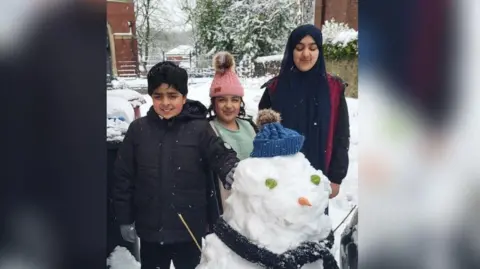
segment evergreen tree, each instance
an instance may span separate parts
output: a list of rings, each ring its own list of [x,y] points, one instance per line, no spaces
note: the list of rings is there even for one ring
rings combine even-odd
[[[221,20],[225,35],[222,39],[233,40],[233,51],[237,54],[253,58],[260,56],[275,54],[283,51],[288,35],[295,27],[294,21],[295,13],[295,0],[279,0],[275,1],[255,0],[235,0],[228,8]]]
[[[225,12],[231,4],[231,0],[197,0],[194,12],[196,28],[196,40],[198,40],[199,44],[197,44],[200,50],[199,53],[206,53],[212,50],[225,50],[232,51],[233,47],[232,40],[228,39],[228,34],[225,33],[225,29],[221,23],[222,19],[225,15]]]

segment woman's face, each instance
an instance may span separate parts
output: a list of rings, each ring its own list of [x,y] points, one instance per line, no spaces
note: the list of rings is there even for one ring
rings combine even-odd
[[[319,49],[313,38],[307,34],[295,47],[293,53],[293,58],[295,66],[301,71],[304,72],[308,71],[313,68],[318,58],[319,54]]]

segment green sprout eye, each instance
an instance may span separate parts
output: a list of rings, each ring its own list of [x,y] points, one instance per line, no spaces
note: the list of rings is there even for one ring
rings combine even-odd
[[[316,175],[312,175],[311,178],[311,182],[316,185],[319,185],[321,180],[320,176]]]
[[[272,189],[276,187],[277,185],[277,181],[274,179],[268,178],[267,180],[266,178],[265,185],[270,189]]]

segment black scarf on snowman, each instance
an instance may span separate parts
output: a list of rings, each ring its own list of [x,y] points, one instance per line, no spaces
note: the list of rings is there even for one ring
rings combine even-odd
[[[215,233],[223,243],[238,255],[249,262],[256,264],[269,269],[297,269],[306,264],[314,262],[322,258],[324,269],[339,269],[338,265],[334,257],[329,250],[332,248],[334,241],[334,235],[332,231],[327,238],[319,242],[302,242],[297,248],[289,250],[281,254],[274,253],[265,248],[256,245],[247,238],[232,228],[223,218],[219,218],[214,228]]]

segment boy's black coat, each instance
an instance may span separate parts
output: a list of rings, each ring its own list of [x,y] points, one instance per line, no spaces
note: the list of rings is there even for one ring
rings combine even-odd
[[[223,141],[217,137],[206,119],[207,109],[200,102],[188,100],[181,114],[170,120],[161,120],[152,107],[146,116],[132,122],[122,144],[115,166],[115,172],[116,182],[113,193],[117,221],[121,224],[130,224],[134,222],[139,236],[145,241],[172,243],[192,240],[176,213],[181,213],[195,235],[199,237],[205,234],[207,226],[207,192],[212,170],[223,180],[238,160],[234,151],[226,148]]]

